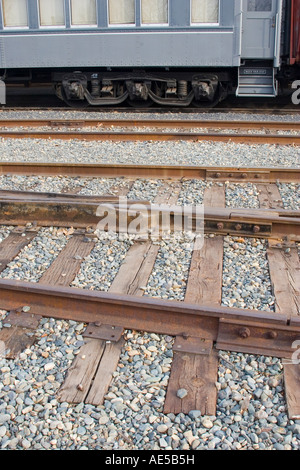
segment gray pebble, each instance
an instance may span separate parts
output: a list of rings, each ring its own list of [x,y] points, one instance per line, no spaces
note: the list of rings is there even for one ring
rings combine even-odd
[[[182,399],[186,397],[188,395],[188,391],[185,389],[179,389],[176,394],[178,398]]]

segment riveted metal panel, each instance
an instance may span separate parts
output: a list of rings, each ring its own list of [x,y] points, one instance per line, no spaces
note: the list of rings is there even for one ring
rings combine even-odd
[[[174,66],[178,67],[233,66],[234,35],[233,31],[228,30],[224,31],[166,32],[146,32],[140,33],[136,32],[126,33],[121,32],[103,33],[97,32],[93,33],[53,34],[32,34],[6,35],[3,38],[3,50],[4,60],[7,68],[69,67],[105,67],[109,66],[128,67]]]

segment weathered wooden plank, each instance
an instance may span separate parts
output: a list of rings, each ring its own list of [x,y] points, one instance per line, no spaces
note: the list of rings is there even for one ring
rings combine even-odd
[[[225,189],[224,185],[219,185],[215,184],[210,187],[207,188],[204,193],[204,198],[203,202],[204,206],[211,207],[225,207]]]
[[[288,412],[289,418],[293,420],[300,419],[300,364],[285,364],[284,367],[284,373],[285,393],[287,402]]]
[[[260,208],[271,209],[281,209],[284,207],[280,192],[276,184],[256,184],[256,187],[258,191],[258,196],[260,207]]]
[[[18,326],[14,326],[10,328],[3,328],[0,332],[0,342],[3,350],[3,354],[6,359],[15,359],[23,350],[31,347],[34,343],[36,339],[35,335],[31,334],[34,332],[30,329],[17,327]]]
[[[215,382],[217,381],[218,361],[218,354],[216,350],[212,348],[212,352],[208,355],[201,355],[186,353],[174,352],[172,367],[172,376],[169,381],[167,395],[164,407],[164,413],[172,413],[177,414],[182,412],[186,414],[193,410],[200,410],[202,415],[215,415],[216,411],[216,389]],[[187,395],[182,399],[178,398],[177,393],[179,389],[186,389]]]
[[[8,359],[15,359],[19,353],[25,349],[31,347],[34,343],[36,339],[34,332],[38,325],[41,317],[22,312],[16,312],[12,311],[7,316],[4,322],[5,327],[0,330],[0,339],[2,354]]]
[[[300,296],[299,292],[300,286],[300,266],[297,248],[293,247],[282,246],[276,240],[269,240],[267,253],[269,265],[269,268],[275,302],[275,309],[276,313],[285,312],[289,312],[290,316],[293,317],[300,315]],[[300,417],[300,364],[284,364],[283,368],[284,372],[285,396],[286,396],[289,419],[295,419]],[[256,186],[260,194],[259,195],[260,207],[268,209],[273,208],[275,209],[284,207],[278,187],[274,184],[266,185],[260,184]]]
[[[58,399],[63,402],[64,401],[72,403],[79,403],[85,399],[91,386],[91,382],[96,371],[106,346],[105,340],[86,338],[85,343],[80,350],[68,372],[65,380],[58,392]],[[84,234],[75,233],[68,241],[64,248],[41,278],[38,283],[63,286],[69,286],[76,276],[85,257],[89,255],[95,245],[93,241],[85,237]]]
[[[15,312],[11,312],[4,322],[9,324],[12,319],[11,326],[10,328],[3,328],[0,332],[0,339],[2,354],[8,359],[15,359],[23,350],[32,346],[36,339],[36,338],[32,331],[36,328],[39,321],[39,317],[33,318],[31,326],[30,318],[27,325],[22,323],[18,324],[17,316],[21,317],[21,314],[16,314]],[[13,230],[0,244],[0,272],[3,272],[7,266],[20,252],[28,244],[35,238],[38,232],[38,228],[28,231],[21,227]],[[29,315],[23,314],[23,319],[28,317]]]
[[[69,286],[76,276],[85,257],[89,255],[96,244],[90,238],[86,238],[84,234],[74,234],[68,241],[66,245],[40,279],[39,283],[44,284],[48,284],[62,286]]]
[[[118,272],[109,290],[111,293],[121,293],[138,296],[142,296],[145,292],[142,288],[146,285],[153,268],[159,249],[159,245],[155,245],[148,239],[147,241],[134,243],[127,253],[125,259]],[[174,181],[173,182],[165,181],[155,197],[155,203],[158,204],[163,203],[173,205],[177,201],[181,186],[180,182]]]
[[[0,244],[0,272],[2,272],[13,259],[18,255],[21,250],[33,240],[37,234],[38,230],[33,231],[13,230]]]
[[[151,273],[158,253],[159,247],[158,245],[154,245],[149,241],[141,243],[139,242],[134,243],[127,253],[126,257],[117,274],[109,290],[112,293],[123,293],[138,296],[142,296],[144,292],[143,288],[146,284]]]
[[[200,410],[202,414],[208,414],[215,415],[216,411],[217,393],[216,384],[218,373],[218,354],[212,344],[205,354],[195,354],[184,352],[179,352],[177,348],[173,348],[174,356],[164,408],[164,413],[187,413],[192,410]],[[212,237],[196,238],[191,263],[185,298],[188,303],[199,303],[207,305],[220,305],[222,294],[223,252],[223,236]],[[213,185],[204,192],[204,204],[208,206],[225,206],[225,191],[223,186]],[[182,388],[188,392],[184,398],[177,397],[177,391]]]
[[[90,369],[90,365],[87,361],[81,364],[81,375],[84,374],[85,382],[81,393],[77,391],[78,383],[75,372],[75,381],[73,374],[67,377],[66,383],[63,388],[63,401],[77,403],[83,400],[94,405],[101,405],[103,401],[113,377],[113,374],[118,363],[122,348],[125,340],[122,338],[117,342],[109,342],[99,339],[88,339],[89,342],[93,341],[94,348],[90,356],[90,360],[94,366]],[[145,243],[136,243],[131,247],[126,256],[125,260],[111,286],[109,291],[121,294],[124,293],[139,296],[143,295],[143,290],[139,288],[146,283],[152,269],[157,253],[158,247],[147,242]],[[82,393],[87,390],[90,390],[87,396]],[[85,346],[83,346],[79,354],[80,357]],[[98,370],[95,380],[93,380],[96,370]],[[98,347],[103,353],[99,356]]]
[[[117,342],[106,342],[106,344],[103,355],[100,362],[94,379],[92,383],[91,388],[85,400],[86,403],[92,404],[98,406],[102,405],[106,394],[108,390],[119,361],[120,355],[125,342],[123,337]]]
[[[85,343],[81,348],[79,353],[68,371],[66,379],[64,383],[58,392],[58,399],[62,402],[79,403],[84,401],[90,389],[92,380],[96,372],[100,360],[105,349],[105,341],[96,339],[85,338]]]
[[[223,259],[223,236],[216,236],[214,237],[197,238],[195,242],[191,263],[185,298],[186,301],[192,303],[200,303],[208,305],[221,305],[222,289]],[[204,205],[212,207],[225,207],[225,190],[224,186],[214,185],[206,190],[204,194]]]
[[[143,242],[136,242],[127,252],[126,257],[110,287],[109,292],[114,293],[142,296],[144,291],[141,287],[145,286],[152,271],[157,255],[159,249],[159,245],[153,245],[150,240]],[[99,363],[96,375],[93,381],[88,395],[85,401],[90,404],[101,405],[109,387],[114,373],[118,363],[124,342],[123,336],[118,342],[107,342],[104,351],[103,355]],[[176,185],[176,191],[174,191],[174,186],[166,182],[163,185],[155,199],[156,204],[162,202],[172,204],[176,202],[179,193],[180,187]]]
[[[300,265],[297,247],[293,246],[288,247],[282,246],[275,241],[269,240],[267,252],[269,264],[270,275],[276,304],[275,308],[277,313],[288,312],[291,317],[300,315]]]
[[[217,236],[213,238],[196,239],[190,268],[190,272],[187,286],[185,300],[190,303],[201,303],[205,305],[220,305],[221,301],[222,289],[223,255],[223,236]]]
[[[269,246],[267,251],[268,255],[270,275],[275,299],[275,307],[276,313],[289,312],[290,317],[298,317],[300,314],[300,265],[297,247],[287,247],[282,246],[275,241],[269,240]],[[292,363],[283,365],[284,375],[285,394],[287,403],[288,413],[290,419],[300,419],[300,364]]]
[[[171,180],[169,181],[164,181],[157,194],[154,201],[156,204],[160,204],[175,205],[179,196],[181,189],[181,182],[176,180]]]

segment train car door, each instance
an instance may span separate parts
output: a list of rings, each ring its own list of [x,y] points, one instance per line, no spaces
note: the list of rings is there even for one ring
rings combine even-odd
[[[242,37],[242,59],[273,59],[275,52],[276,19],[277,9],[277,0],[243,0],[243,14]]]

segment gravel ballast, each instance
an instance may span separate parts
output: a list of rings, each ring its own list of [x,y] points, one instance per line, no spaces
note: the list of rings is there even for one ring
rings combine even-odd
[[[300,151],[298,146],[281,146],[265,144],[255,145],[215,142],[185,142],[181,141],[173,142],[111,142],[107,141],[99,142],[93,142],[76,140],[70,141],[34,139],[1,139],[0,144],[1,160],[6,163],[15,161],[28,162],[61,163],[65,162],[72,163],[125,164],[152,165],[211,166],[266,167],[299,167],[300,161]]]
[[[219,351],[220,364],[216,386],[219,391],[216,416],[202,416],[195,410],[187,414],[163,415],[163,406],[171,368],[173,337],[162,335],[126,331],[126,341],[112,382],[102,406],[79,404],[59,403],[57,393],[64,380],[66,374],[83,343],[84,324],[71,321],[42,319],[36,333],[37,341],[31,348],[25,349],[13,362],[0,357],[0,449],[104,449],[108,450],[127,449],[141,450],[260,449],[300,449],[300,421],[288,421],[284,391],[282,362],[275,358]],[[223,297],[223,304],[249,308],[273,310],[273,302],[265,259],[265,244],[255,239],[235,239],[225,237]],[[177,244],[161,240],[159,253],[153,272],[145,289],[145,295],[181,300],[184,296],[187,275],[193,243],[190,239]],[[92,289],[107,290],[113,279],[128,247],[128,242],[120,241],[116,235],[111,234],[97,244],[92,257],[85,260],[81,271],[75,284],[79,287],[87,286]],[[31,271],[24,270],[24,278],[34,280],[31,273],[39,271],[39,263],[44,259],[41,255],[31,260]],[[0,327],[5,328],[6,312],[2,312]],[[43,247],[46,251],[51,239],[47,238]],[[89,276],[96,266],[98,275]],[[256,272],[249,276],[250,264]],[[10,271],[5,274],[14,278],[15,274]],[[85,270],[83,266],[90,266],[90,270]]]
[[[84,323],[43,318],[38,325],[35,345],[25,349],[13,360],[5,359],[0,341],[0,450],[7,450],[180,450],[300,450],[300,420],[288,420],[283,377],[283,361],[272,357],[219,351],[219,367],[216,385],[218,395],[216,416],[202,416],[198,410],[185,413],[164,415],[163,409],[173,356],[173,337],[129,330],[125,332],[125,343],[112,381],[102,406],[59,402],[58,392],[83,343]],[[179,142],[141,143],[98,143],[8,139],[0,141],[1,161],[97,162],[102,163],[250,166],[299,166],[299,148],[290,146],[253,146],[232,144]],[[266,255],[267,241],[240,237],[224,237],[222,305],[274,313],[274,300]],[[151,276],[143,288],[145,296],[182,301],[185,294],[194,240],[190,233],[184,237],[158,241],[159,251]],[[134,240],[130,237],[109,233],[98,238],[89,256],[84,259],[72,286],[94,290],[108,291]],[[28,248],[23,250],[1,274],[1,278],[37,282],[72,235],[72,230],[59,230],[50,227],[39,231]],[[52,192],[77,190],[80,194],[114,194],[117,188],[129,188],[127,180],[116,178],[29,177],[0,175],[0,189],[19,189]],[[218,183],[226,189],[226,207],[258,207],[258,193],[255,184],[234,184]],[[203,204],[204,190],[212,184],[195,180],[183,181],[178,200],[179,205]],[[163,181],[138,179],[130,188],[128,198],[154,201]],[[277,184],[286,209],[299,209],[299,184]],[[0,330],[7,328],[6,311],[0,311]],[[0,241],[7,237],[13,228],[0,226]],[[55,117],[52,113],[26,113],[26,117]],[[11,113],[1,112],[1,118],[12,117]],[[71,113],[75,120],[86,113]],[[250,119],[265,119],[260,114]],[[300,120],[294,114],[287,119]]]
[[[281,114],[270,114],[266,115],[258,113],[228,112],[223,113],[214,111],[214,112],[197,113],[163,112],[158,113],[148,112],[139,113],[126,111],[122,112],[111,111],[113,112],[102,111],[90,113],[89,111],[69,110],[29,110],[0,110],[0,120],[11,119],[31,119],[35,120],[44,119],[56,120],[54,119],[77,120],[83,119],[106,120],[123,119],[137,121],[140,119],[155,120],[159,119],[178,120],[220,120],[228,121],[232,120],[255,121],[292,121],[299,122],[300,118],[299,113]]]

